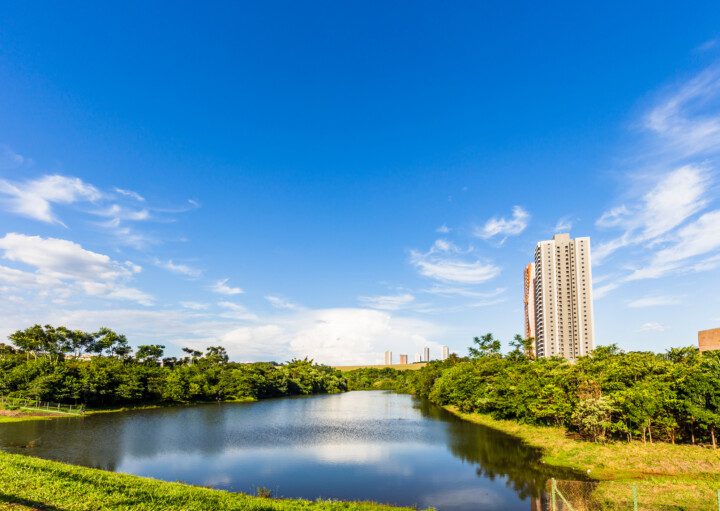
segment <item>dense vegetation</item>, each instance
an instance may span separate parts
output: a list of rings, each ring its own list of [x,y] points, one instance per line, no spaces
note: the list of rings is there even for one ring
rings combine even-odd
[[[346,502],[324,500],[312,501],[297,499],[292,500],[256,497],[243,494],[150,479],[124,474],[68,465],[24,456],[0,453],[0,510],[42,509],[49,510],[81,511],[118,510],[149,511],[172,510],[178,511],[231,510],[256,511],[286,511],[295,510],[318,511],[388,511],[407,508],[399,508],[372,503]]]
[[[516,337],[511,353],[502,356],[499,342],[490,334],[475,339],[469,356],[464,358],[453,356],[444,362],[433,362],[421,370],[400,372],[389,369],[362,369],[346,373],[349,389],[390,388],[424,397],[439,405],[457,407],[460,411],[489,414],[496,419],[509,419],[528,424],[561,426],[594,440],[616,439],[697,443],[708,443],[716,447],[720,421],[720,351],[700,353],[694,348],[671,349],[665,355],[646,352],[623,352],[613,345],[598,347],[591,356],[580,358],[575,364],[559,358],[533,360],[530,349],[531,341]]]
[[[347,390],[345,378],[340,372],[329,367],[315,364],[309,360],[295,360],[281,365],[273,363],[230,363],[223,347],[208,347],[205,353],[186,348],[184,358],[163,358],[164,345],[140,345],[134,354],[125,337],[105,328],[93,333],[74,331],[61,327],[37,325],[10,335],[12,346],[0,343],[0,395],[29,398],[71,404],[80,403],[97,407],[132,405],[148,403],[262,399],[268,397],[340,392]]]

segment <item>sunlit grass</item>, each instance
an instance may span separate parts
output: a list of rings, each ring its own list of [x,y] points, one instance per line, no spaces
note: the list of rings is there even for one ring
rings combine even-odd
[[[567,436],[565,428],[527,425],[507,420],[497,420],[487,415],[462,413],[452,406],[447,409],[466,420],[506,432],[523,440],[528,444],[543,449],[543,461],[549,465],[570,468],[584,472],[599,482],[593,496],[602,509],[629,509],[627,504],[632,502],[632,484],[637,485],[639,509],[659,509],[718,510],[717,491],[720,487],[720,450],[699,446],[660,443],[624,442],[600,443],[577,440]]]
[[[147,511],[171,510],[178,511],[233,510],[274,511],[298,510],[319,511],[390,511],[396,509],[407,509],[366,502],[315,501],[264,498],[200,487],[81,467],[19,455],[14,455],[0,452],[0,510],[46,509],[51,510],[78,511],[120,510]]]

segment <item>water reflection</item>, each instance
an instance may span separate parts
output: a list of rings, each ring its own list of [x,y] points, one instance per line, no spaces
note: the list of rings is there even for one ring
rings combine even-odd
[[[460,420],[428,402],[415,400],[409,396],[380,392],[354,392],[341,395],[278,399],[249,404],[227,404],[147,410],[60,420],[0,425],[0,445],[3,449],[82,465],[253,493],[257,486],[269,487],[276,496],[374,500],[402,505],[433,506],[441,510],[528,510],[543,490],[548,477],[576,477],[549,469],[538,462],[539,453],[509,436]]]

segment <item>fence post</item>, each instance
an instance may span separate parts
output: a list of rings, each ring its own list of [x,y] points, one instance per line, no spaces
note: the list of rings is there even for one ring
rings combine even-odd
[[[636,511],[638,510],[638,506],[637,489],[637,485],[633,484],[632,488],[633,498],[633,510]]]
[[[556,495],[557,489],[556,479],[552,477],[551,482],[551,507],[552,511],[557,511]]]

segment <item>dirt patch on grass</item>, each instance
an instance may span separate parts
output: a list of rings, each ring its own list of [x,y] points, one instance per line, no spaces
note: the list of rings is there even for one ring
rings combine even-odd
[[[40,411],[34,411],[14,410],[10,410],[0,409],[0,417],[10,417],[14,418],[23,417],[54,417],[58,415],[56,413],[52,413]]]

